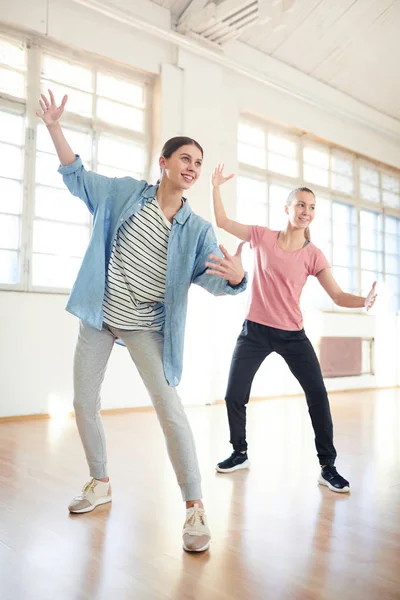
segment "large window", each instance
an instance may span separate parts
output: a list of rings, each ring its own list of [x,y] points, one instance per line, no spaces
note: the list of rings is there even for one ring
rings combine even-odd
[[[347,204],[336,202],[332,202],[332,257],[331,262],[333,273],[339,284],[345,290],[350,293],[357,294],[358,289],[357,278],[357,239],[356,212],[353,206]]]
[[[362,295],[366,295],[369,291],[374,281],[379,280],[383,280],[384,265],[383,238],[383,218],[381,214],[370,210],[360,209],[360,256],[361,278],[361,291]]]
[[[306,136],[287,133],[270,125],[247,119],[240,122],[238,136],[238,157],[240,165],[240,173],[238,189],[238,219],[246,223],[266,225],[277,230],[284,227],[287,218],[284,212],[284,205],[291,190],[300,186],[308,186],[315,192],[317,200],[315,218],[311,227],[312,240],[324,253],[330,262],[334,276],[345,291],[366,296],[374,281],[384,282],[392,300],[392,310],[400,311],[400,172],[389,168],[384,168],[351,153],[313,140]],[[315,305],[327,309],[332,308],[332,303],[326,294],[317,292],[317,287],[310,282],[311,293],[305,295],[313,300]]]
[[[2,289],[19,289],[37,291],[65,291],[70,288],[75,278],[90,237],[90,216],[84,204],[67,191],[57,170],[59,162],[46,127],[35,115],[40,94],[52,89],[59,104],[64,94],[68,94],[68,102],[62,120],[63,130],[73,150],[80,155],[86,168],[111,177],[131,176],[140,179],[146,175],[148,163],[148,83],[135,73],[121,69],[107,63],[75,58],[44,42],[43,48],[0,34],[0,285]]]
[[[23,45],[0,39],[0,96],[3,100],[0,104],[0,281],[10,285],[15,285],[19,283],[21,267],[23,196],[25,131],[25,100],[27,53]]]
[[[386,281],[391,300],[391,306],[393,310],[400,310],[400,219],[392,216],[387,216],[385,219],[385,273]]]

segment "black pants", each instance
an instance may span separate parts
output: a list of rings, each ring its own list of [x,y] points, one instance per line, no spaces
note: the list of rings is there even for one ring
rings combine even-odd
[[[328,398],[319,363],[314,350],[304,331],[289,331],[277,329],[246,320],[236,345],[232,359],[225,401],[226,399],[230,431],[230,441],[236,451],[247,451],[246,432],[246,404],[248,403],[253,379],[261,364],[270,353],[276,352],[282,356],[305,392],[308,407],[315,435],[315,443],[320,464],[333,465],[336,457],[336,451],[333,442],[333,427]]]

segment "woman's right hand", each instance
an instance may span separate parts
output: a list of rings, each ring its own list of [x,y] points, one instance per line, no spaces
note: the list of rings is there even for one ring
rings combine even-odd
[[[365,306],[367,311],[371,309],[374,304],[377,298],[376,287],[377,282],[375,281],[373,284],[371,289],[368,295],[365,300]]]
[[[40,105],[43,112],[36,112],[36,115],[41,118],[48,127],[58,122],[64,111],[65,106],[68,99],[67,95],[64,96],[61,105],[57,107],[52,91],[48,89],[50,100],[43,94],[41,94],[41,100],[39,100]]]
[[[230,174],[229,176],[224,176],[223,171],[224,167],[224,163],[219,163],[215,168],[212,174],[211,181],[213,187],[217,187],[223,184],[234,177],[234,174]]]

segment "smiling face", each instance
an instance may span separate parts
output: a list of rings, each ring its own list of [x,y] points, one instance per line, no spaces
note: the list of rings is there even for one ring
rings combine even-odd
[[[290,224],[295,228],[305,230],[311,223],[315,215],[315,198],[313,192],[303,191],[298,191],[290,204],[285,206],[285,211],[288,215]]]
[[[180,147],[168,158],[161,156],[159,160],[159,164],[162,171],[162,178],[166,177],[175,188],[185,190],[189,189],[200,176],[203,158],[202,152],[193,144],[188,144]]]

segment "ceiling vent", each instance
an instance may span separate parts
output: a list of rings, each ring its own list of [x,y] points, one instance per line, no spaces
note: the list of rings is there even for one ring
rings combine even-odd
[[[239,37],[245,30],[254,25],[262,25],[272,20],[277,21],[278,26],[282,26],[287,13],[293,8],[295,0],[222,0],[210,2],[200,10],[193,10],[196,1],[191,4],[178,21],[177,28],[178,33],[191,35],[221,46]]]

